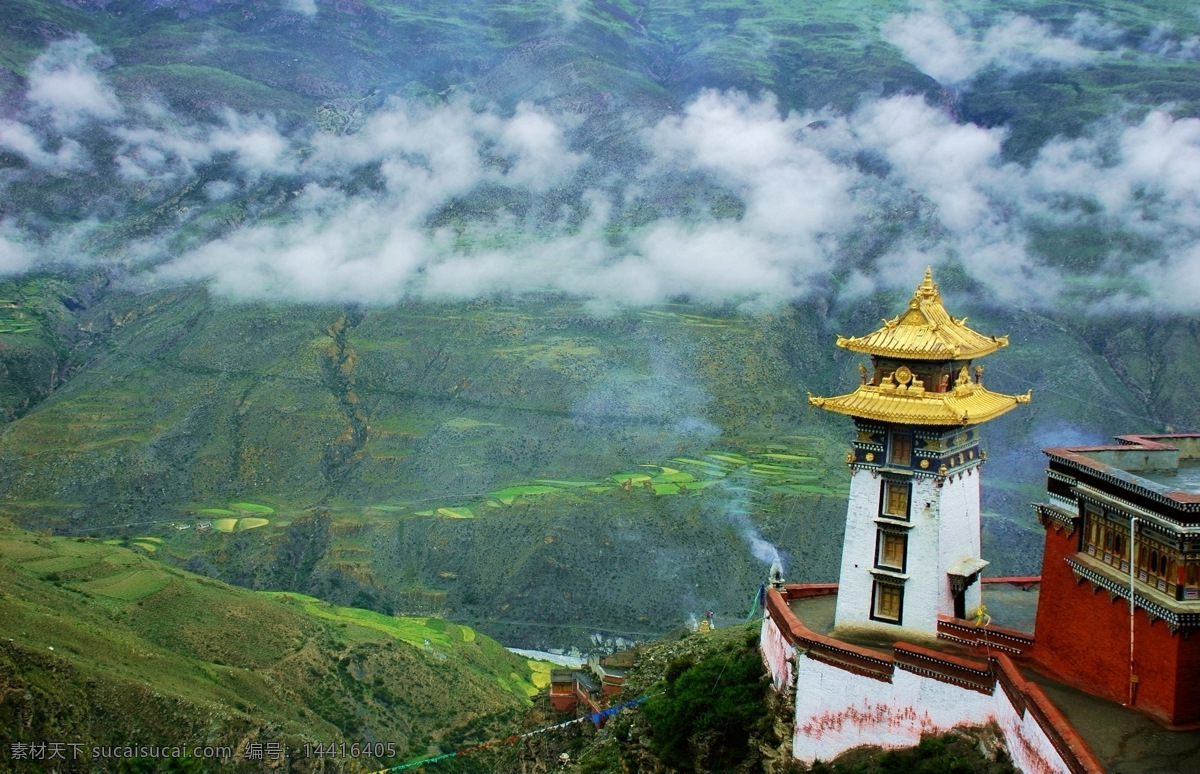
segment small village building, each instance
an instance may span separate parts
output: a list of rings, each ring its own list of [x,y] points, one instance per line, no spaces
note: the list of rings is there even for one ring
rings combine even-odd
[[[599,712],[606,707],[611,697],[621,693],[624,687],[626,673],[636,659],[639,651],[635,648],[597,656],[591,656],[583,667],[578,669],[554,669],[551,674],[550,701],[557,712],[573,712],[582,707],[589,713]]]
[[[599,712],[603,707],[603,695],[598,684],[592,675],[583,669],[554,669],[551,673],[550,698],[551,705],[558,712],[574,712],[581,707],[588,712]]]
[[[638,649],[626,649],[615,653],[589,657],[587,664],[593,675],[601,681],[601,691],[606,698],[619,694],[623,689],[627,672],[633,665],[639,653]]]

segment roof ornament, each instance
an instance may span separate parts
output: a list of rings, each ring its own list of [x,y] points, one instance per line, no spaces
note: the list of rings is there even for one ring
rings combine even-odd
[[[937,285],[932,278],[932,269],[930,265],[927,265],[923,281],[917,288],[913,300],[915,304],[924,301],[940,300],[940,296]]]

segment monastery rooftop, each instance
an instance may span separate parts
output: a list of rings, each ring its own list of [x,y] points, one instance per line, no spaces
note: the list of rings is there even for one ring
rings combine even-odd
[[[987,336],[966,327],[966,318],[955,318],[946,311],[929,267],[921,284],[917,287],[905,313],[884,322],[883,327],[862,337],[838,337],[837,346],[872,356],[877,371],[872,375],[860,364],[862,384],[852,393],[833,397],[807,396],[811,405],[850,416],[900,424],[931,426],[956,426],[989,421],[1030,400],[1033,394],[1008,395],[987,390],[982,383],[982,366],[977,367],[975,381],[970,378],[967,362],[1008,345],[1008,338]]]
[[[1080,472],[1092,474],[1157,501],[1189,511],[1200,510],[1200,433],[1118,435],[1117,444],[1088,446],[1054,447],[1042,450],[1050,459]]]
[[[968,360],[989,354],[1009,344],[1007,336],[996,337],[984,335],[966,326],[966,318],[954,318],[944,308],[937,284],[933,282],[931,268],[927,267],[923,281],[917,288],[906,312],[890,320],[885,320],[882,328],[861,337],[837,337],[837,346],[869,355],[926,360]]]

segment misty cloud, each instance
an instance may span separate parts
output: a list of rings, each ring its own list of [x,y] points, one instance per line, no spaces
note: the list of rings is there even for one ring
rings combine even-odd
[[[661,163],[710,172],[716,179],[738,193],[746,207],[744,216],[736,222],[721,222],[696,228],[668,222],[653,229],[641,242],[647,257],[673,271],[686,267],[678,265],[683,256],[697,277],[679,291],[711,298],[720,287],[735,296],[772,287],[782,290],[803,287],[808,279],[828,268],[835,246],[829,236],[849,226],[858,210],[852,189],[860,178],[855,170],[827,156],[804,128],[814,116],[781,115],[773,99],[754,101],[742,94],[705,91],[676,118],[668,118],[646,132],[647,143]]]
[[[316,0],[283,0],[283,7],[287,10],[295,12],[310,18],[316,17],[317,9]]]
[[[87,36],[78,35],[51,44],[45,53],[35,59],[30,68],[27,98],[33,105],[49,113],[54,125],[61,130],[71,130],[90,120],[111,120],[121,116],[122,109],[116,95],[104,82],[91,64],[102,52]]]
[[[937,0],[928,0],[920,11],[890,16],[881,27],[883,38],[899,48],[906,58],[923,72],[945,85],[957,85],[970,80],[982,70],[993,67],[1015,74],[1046,66],[1072,67],[1089,63],[1098,53],[1074,37],[1057,36],[1045,25],[1027,16],[1014,14],[1003,14],[997,23],[982,30],[975,29],[965,14],[948,10]],[[1103,27],[1089,14],[1074,31],[1080,37],[1089,32],[1099,34]]]
[[[0,119],[0,148],[10,151],[22,157],[34,167],[53,170],[67,170],[79,166],[83,159],[82,149],[78,142],[69,138],[59,138],[59,148],[53,152],[47,150],[45,145],[48,141],[39,136],[35,130],[21,122],[4,119]]]
[[[579,21],[581,17],[580,7],[582,4],[582,0],[560,0],[558,7],[558,12],[567,26],[572,25]]]
[[[1138,124],[1128,125],[1113,122],[1097,128],[1090,136],[1073,140],[1057,140],[1045,146],[1029,173],[1029,196],[1045,204],[1038,216],[1060,223],[1088,223],[1106,231],[1132,233],[1157,248],[1152,256],[1123,253],[1116,247],[1110,258],[1110,270],[1127,273],[1133,280],[1128,291],[1109,302],[1195,310],[1200,300],[1200,194],[1200,118],[1175,118],[1163,110],[1152,111]]]
[[[0,222],[0,276],[19,273],[30,267],[34,260],[33,254],[21,243],[19,234],[12,228],[8,222]]]
[[[168,181],[194,176],[198,167],[223,154],[230,155],[238,169],[250,180],[264,176],[293,174],[296,170],[297,158],[292,142],[278,133],[273,118],[244,116],[231,111],[223,112],[223,125],[198,125],[179,122],[160,107],[147,105],[143,122],[113,129],[114,135],[123,142],[114,160],[121,178],[133,181],[159,180]]]
[[[1139,43],[1138,50],[1151,55],[1164,58],[1195,59],[1200,58],[1200,36],[1195,35],[1182,39],[1177,36],[1172,26],[1164,22],[1155,25],[1151,30],[1150,34]]]
[[[451,234],[427,232],[425,221],[434,212],[485,183],[543,189],[570,176],[584,157],[567,150],[560,123],[524,104],[509,118],[472,110],[463,102],[429,108],[396,101],[371,117],[361,131],[348,137],[317,136],[313,141],[313,153],[300,172],[315,177],[293,201],[294,219],[289,223],[250,226],[192,252],[158,272],[160,277],[171,279],[210,278],[219,291],[237,297],[287,297],[307,300],[346,299],[386,302],[426,288],[431,295],[489,293],[509,279],[521,279],[515,290],[539,286],[537,267],[551,260],[543,248],[503,255],[484,249],[456,255]],[[223,134],[214,132],[212,145],[256,149],[238,156],[263,171],[290,157],[283,139],[260,126],[256,133],[240,135],[240,144],[225,141]],[[348,197],[338,187],[346,177],[370,165],[377,165],[387,191],[379,197]]]
[[[678,297],[761,308],[822,291],[845,263],[848,242],[874,230],[882,247],[869,261],[859,261],[838,291],[851,297],[910,282],[928,264],[957,263],[991,295],[1008,302],[1046,305],[1093,282],[1095,304],[1151,304],[1185,310],[1200,308],[1200,177],[1200,121],[1156,110],[1132,123],[1116,116],[1100,122],[1081,138],[1052,140],[1026,165],[1004,161],[1005,129],[961,124],[915,95],[865,101],[851,114],[782,112],[773,98],[703,90],[677,114],[631,132],[645,153],[632,173],[613,172],[574,143],[587,118],[522,103],[506,115],[459,99],[440,104],[392,99],[371,114],[356,133],[336,136],[309,129],[285,133],[271,116],[217,111],[208,122],[180,116],[158,103],[117,104],[93,67],[104,56],[85,38],[54,44],[38,61],[46,75],[77,69],[95,89],[86,109],[53,108],[80,120],[120,117],[97,126],[118,141],[110,157],[28,114],[0,122],[0,148],[24,158],[33,169],[8,168],[6,178],[87,167],[155,202],[201,175],[213,175],[197,193],[202,202],[225,202],[242,210],[228,225],[180,250],[171,225],[112,256],[88,255],[101,216],[88,213],[53,237],[20,231],[19,214],[3,233],[6,271],[19,271],[40,256],[66,254],[152,266],[141,279],[168,282],[206,281],[227,297],[389,303],[410,296],[457,299],[549,288],[592,300],[599,307],[652,304]],[[1031,249],[1030,232],[1044,227],[1084,229],[1107,237],[1102,270],[1127,279],[1121,292]],[[968,53],[1026,50],[1012,42],[1023,27],[1010,17],[985,33],[961,32],[949,43]],[[1094,17],[1080,14],[1071,35],[1115,45],[1119,34]],[[255,191],[273,187],[272,218],[257,221]],[[911,212],[914,226],[893,234],[893,211]],[[633,204],[650,213],[634,224],[628,214]],[[31,112],[51,109],[43,91]],[[188,221],[191,206],[175,211],[176,224]],[[1058,40],[1041,28],[1027,39]]]

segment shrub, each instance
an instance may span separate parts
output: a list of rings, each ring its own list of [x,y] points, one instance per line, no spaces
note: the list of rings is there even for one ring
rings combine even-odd
[[[761,657],[754,646],[715,653],[696,663],[681,659],[671,662],[665,673],[665,691],[646,702],[644,713],[651,731],[650,747],[665,765],[681,769],[705,768],[723,770],[732,768],[747,756],[752,729],[766,717],[765,695],[767,680]]]

